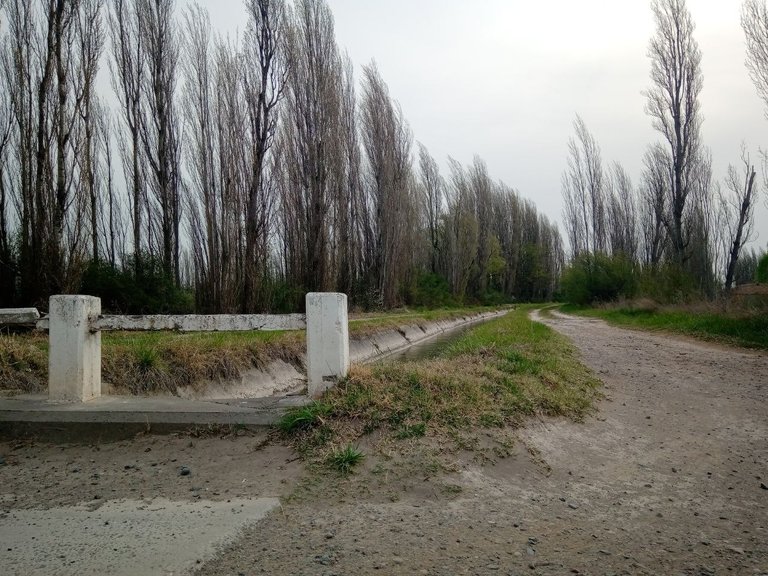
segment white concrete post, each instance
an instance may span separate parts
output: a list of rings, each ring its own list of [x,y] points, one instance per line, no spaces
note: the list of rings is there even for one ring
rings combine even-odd
[[[307,293],[306,298],[306,322],[308,393],[310,397],[317,398],[339,380],[347,376],[349,368],[349,349],[347,295],[339,293]]]
[[[75,295],[56,295],[49,298],[49,400],[64,402],[82,402],[101,396],[101,332],[91,332],[91,321],[97,319],[101,312],[101,300],[95,297]]]

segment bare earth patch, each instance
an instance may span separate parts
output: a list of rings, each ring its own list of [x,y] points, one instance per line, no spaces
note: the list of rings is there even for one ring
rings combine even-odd
[[[490,432],[467,450],[435,446],[423,440],[407,440],[390,454],[368,455],[361,471],[349,476],[304,474],[289,450],[248,436],[227,438],[151,437],[99,447],[0,444],[6,463],[0,466],[0,510],[76,505],[83,486],[90,498],[115,499],[167,498],[174,501],[215,500],[233,498],[281,497],[283,507],[248,527],[194,573],[206,575],[269,574],[339,575],[344,574],[530,574],[657,575],[768,574],[768,355],[610,327],[601,321],[556,315],[543,321],[572,339],[586,362],[606,384],[597,412],[580,424],[559,420],[536,421],[518,432],[514,448]],[[192,475],[179,476],[181,465],[189,465]]]
[[[330,495],[318,499],[319,489],[246,532],[243,538],[200,572],[209,575],[266,573],[317,574],[645,574],[768,574],[768,491],[760,486],[768,484],[768,356],[613,328],[600,321],[558,316],[545,322],[573,339],[585,361],[606,382],[605,395],[597,413],[582,425],[559,420],[536,423],[521,431],[515,454],[492,465],[474,462],[471,454],[456,454],[457,474],[439,477],[405,472],[400,476],[386,465],[387,481],[368,471],[340,483],[338,491],[324,485]],[[388,481],[390,502],[381,483]]]

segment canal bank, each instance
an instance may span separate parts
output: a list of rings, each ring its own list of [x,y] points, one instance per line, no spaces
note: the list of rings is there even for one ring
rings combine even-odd
[[[102,382],[102,398],[84,403],[65,404],[51,403],[44,392],[7,391],[0,395],[0,431],[10,432],[14,435],[43,434],[49,428],[51,437],[62,437],[65,428],[77,436],[80,428],[88,431],[84,436],[90,436],[95,425],[100,436],[124,436],[151,429],[156,430],[209,424],[259,426],[272,424],[288,409],[308,403],[306,391],[305,357],[296,351],[302,347],[294,341],[288,350],[276,345],[272,350],[273,357],[264,357],[259,368],[241,369],[236,377],[196,381],[185,386],[176,386],[174,395],[166,389],[143,394],[127,394],[125,389],[113,386],[107,379]],[[471,327],[506,314],[508,310],[460,314],[454,317],[429,320],[408,315],[401,319],[391,317],[352,319],[365,324],[353,330],[350,345],[350,357],[353,364],[370,363],[455,338]]]
[[[388,326],[372,327],[351,334],[349,346],[350,360],[352,364],[368,363],[404,354],[410,349],[424,345],[442,337],[458,337],[463,329],[503,316],[508,310],[473,313],[448,319],[426,320],[405,320],[393,327]],[[281,359],[272,360],[261,367],[243,371],[237,378],[204,381],[177,388],[177,396],[191,400],[216,400],[245,399],[300,395],[306,392],[306,357],[301,355],[292,362]]]
[[[404,324],[395,329],[373,334],[370,337],[350,340],[350,358],[353,363],[366,363],[382,360],[419,359],[427,357],[477,324],[498,318],[507,314],[508,310],[497,311],[470,315],[454,319]]]

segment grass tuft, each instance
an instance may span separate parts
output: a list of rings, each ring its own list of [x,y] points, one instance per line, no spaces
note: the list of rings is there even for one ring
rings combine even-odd
[[[402,440],[421,437],[425,436],[427,426],[425,422],[422,422],[411,425],[404,425],[399,428],[396,433],[396,438]]]
[[[160,363],[160,356],[159,351],[155,348],[138,348],[136,351],[136,364],[138,369],[142,374],[146,374],[159,367]]]
[[[365,456],[360,449],[351,445],[347,445],[346,448],[335,450],[331,453],[328,459],[328,464],[333,468],[343,474],[347,474],[351,472],[353,468],[361,462]]]
[[[290,434],[299,431],[306,431],[314,427],[324,424],[324,419],[331,413],[331,408],[326,404],[319,402],[314,402],[306,406],[297,407],[290,410],[281,418],[277,425],[278,429],[285,434]]]

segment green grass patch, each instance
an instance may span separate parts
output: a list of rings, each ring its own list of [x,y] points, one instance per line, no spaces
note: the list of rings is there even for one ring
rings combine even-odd
[[[347,445],[345,448],[339,449],[333,451],[328,458],[328,464],[333,468],[343,474],[347,474],[364,459],[364,453],[359,449],[351,445]]]
[[[278,429],[284,433],[290,434],[300,430],[307,430],[324,423],[324,418],[330,414],[331,409],[327,404],[320,402],[314,402],[306,406],[294,408],[286,412],[277,425]]]
[[[423,437],[426,434],[427,426],[425,422],[421,422],[414,424],[401,426],[396,432],[396,438],[400,440]]]
[[[543,325],[528,320],[529,307],[522,307],[503,317],[477,326],[466,332],[436,358],[414,362],[387,362],[353,367],[349,377],[337,387],[328,391],[321,402],[330,409],[320,429],[301,430],[295,437],[298,447],[351,445],[374,431],[385,441],[397,442],[422,437],[455,438],[463,431],[520,425],[532,415],[563,416],[579,421],[591,410],[599,382],[591,372],[578,361],[574,348],[565,338]],[[316,442],[316,436],[322,433],[325,437],[324,445]]]
[[[564,306],[562,311],[603,319],[613,325],[682,334],[710,341],[751,348],[768,349],[768,313],[743,311],[719,312],[703,309],[684,309],[622,306],[614,308],[588,309]]]

